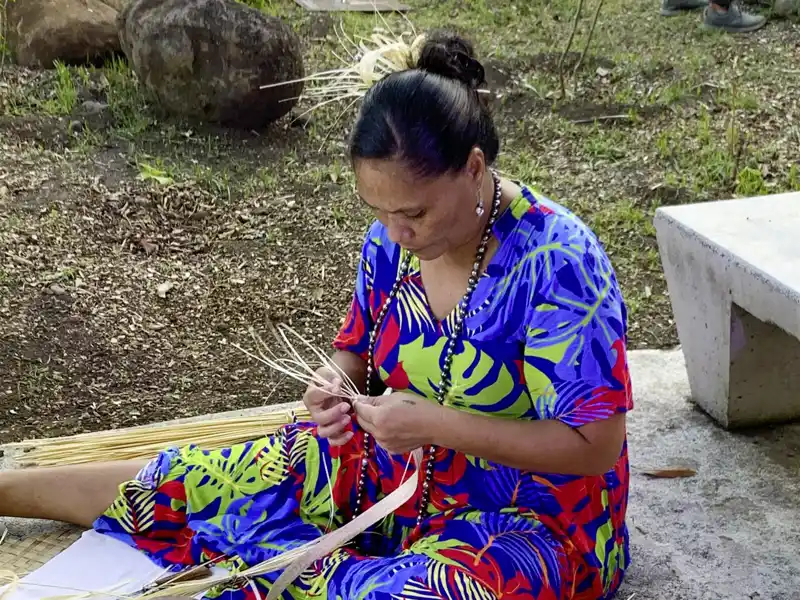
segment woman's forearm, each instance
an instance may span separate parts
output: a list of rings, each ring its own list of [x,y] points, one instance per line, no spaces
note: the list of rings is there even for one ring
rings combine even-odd
[[[493,462],[528,471],[580,475],[595,475],[602,474],[613,468],[620,454],[625,436],[625,426],[624,415],[616,415],[606,420],[590,424],[576,430],[557,420],[530,421],[526,420],[510,420],[473,414],[448,408],[443,410],[442,418],[431,427],[431,438],[434,444],[449,448]]]
[[[361,393],[365,392],[366,372],[366,362],[359,356],[350,352],[344,351],[337,351],[333,354],[332,359],[337,366],[351,379]]]

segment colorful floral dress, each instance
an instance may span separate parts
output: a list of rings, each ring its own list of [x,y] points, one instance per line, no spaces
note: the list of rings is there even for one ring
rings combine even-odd
[[[626,445],[614,469],[601,476],[574,476],[521,471],[447,449],[438,450],[431,502],[421,527],[415,527],[420,490],[404,507],[348,545],[317,562],[284,592],[283,598],[318,598],[335,600],[444,599],[594,600],[612,598],[630,561],[625,520],[629,474]],[[453,386],[446,399],[449,406],[494,418],[556,419],[573,428],[632,409],[625,345],[626,312],[612,267],[598,240],[572,213],[526,189],[497,220],[493,231],[500,243],[476,289],[452,366]],[[96,523],[96,529],[133,545],[163,565],[189,565],[216,558],[231,568],[253,565],[306,542],[342,524],[353,515],[363,439],[360,429],[345,447],[331,447],[317,436],[313,423],[286,425],[274,436],[221,450],[203,451],[194,447],[168,449],[123,487],[117,501]],[[413,266],[380,330],[374,358],[382,379],[392,388],[434,399],[451,318],[439,322],[430,311],[416,262]],[[333,346],[365,357],[371,325],[394,281],[405,252],[388,239],[385,229],[377,222],[366,237],[350,313]],[[369,468],[364,507],[372,505],[395,489],[407,474],[408,456],[393,456],[378,447]],[[240,600],[257,598],[251,586],[207,594]],[[257,580],[258,592],[264,595],[279,572]]]

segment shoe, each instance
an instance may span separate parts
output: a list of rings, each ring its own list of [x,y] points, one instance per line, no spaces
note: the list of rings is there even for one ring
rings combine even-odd
[[[686,11],[697,10],[708,6],[708,0],[662,0],[660,14],[663,16],[674,16]]]
[[[737,4],[731,4],[727,11],[721,11],[710,6],[706,8],[704,16],[704,23],[705,27],[715,29],[720,29],[730,33],[746,33],[756,31],[765,25],[767,20],[764,16],[751,14],[743,11]]]

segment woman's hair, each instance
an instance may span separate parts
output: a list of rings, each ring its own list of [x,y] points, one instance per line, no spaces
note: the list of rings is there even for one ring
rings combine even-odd
[[[423,177],[436,176],[463,169],[473,148],[478,146],[483,152],[489,165],[493,163],[499,151],[499,139],[487,104],[481,98],[477,89],[485,83],[484,68],[475,57],[472,44],[452,33],[437,31],[427,35],[414,68],[389,75],[378,82],[367,92],[351,135],[350,154],[353,162],[363,159],[399,159],[416,174]]]

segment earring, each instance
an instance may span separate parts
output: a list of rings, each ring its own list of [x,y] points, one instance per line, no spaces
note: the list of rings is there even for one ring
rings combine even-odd
[[[480,192],[480,188],[477,195],[477,205],[475,210],[477,217],[482,217],[485,211],[484,204],[481,191]]]

